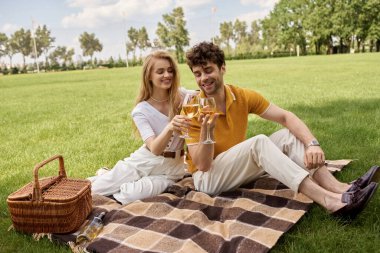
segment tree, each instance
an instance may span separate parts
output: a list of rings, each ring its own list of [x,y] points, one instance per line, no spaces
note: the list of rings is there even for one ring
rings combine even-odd
[[[62,63],[63,64],[67,64],[72,62],[72,58],[74,54],[74,50],[73,48],[69,49],[68,50],[66,46],[59,46],[51,53],[49,58],[56,62],[58,62],[57,59],[60,59]]]
[[[32,52],[32,41],[30,29],[25,31],[22,27],[21,29],[17,31],[13,34],[11,39],[13,40],[14,46],[14,50],[17,52],[21,53],[23,57],[23,65],[25,68],[26,64],[25,57],[29,56]]]
[[[363,43],[367,39],[369,40],[370,48],[371,53],[376,42],[376,51],[380,51],[380,0],[365,0],[365,4],[361,1],[355,0],[356,6],[355,10],[360,8],[361,12],[358,16],[358,25],[356,28],[356,33],[358,41],[358,49],[360,49],[359,38]]]
[[[0,33],[0,58],[5,55],[6,55],[5,49],[7,41],[8,41],[8,38],[5,33]]]
[[[236,19],[234,24],[233,27],[233,38],[236,45],[237,45],[243,41],[247,36],[247,25],[245,21],[241,21],[238,19]]]
[[[364,12],[369,14],[368,15],[370,20],[371,20],[369,29],[368,30],[368,37],[370,41],[370,51],[372,52],[374,45],[376,49],[376,52],[380,52],[380,7],[379,0],[369,0],[365,6],[364,8]]]
[[[37,28],[35,32],[36,48],[38,57],[43,53],[45,56],[45,67],[47,67],[48,61],[48,51],[50,50],[55,39],[54,37],[51,37],[51,31],[47,29],[46,25],[43,25],[43,27],[39,26]]]
[[[138,46],[139,40],[139,31],[133,27],[130,27],[129,31],[128,29],[128,35],[129,41],[127,46],[128,50],[133,51],[133,60],[136,61],[136,50]]]
[[[170,47],[174,46],[176,51],[176,57],[179,62],[183,62],[184,51],[184,47],[189,45],[189,38],[187,29],[185,28],[186,22],[184,19],[184,13],[182,7],[178,7],[172,10],[172,14],[163,14],[164,23],[159,22],[157,27],[156,33],[160,40],[162,44],[166,46],[166,47]]]
[[[158,46],[162,48],[169,47],[171,46],[171,41],[169,37],[169,30],[160,22],[159,21],[158,26],[156,32],[157,37],[158,35],[158,39],[155,40],[154,43],[155,46]]]
[[[247,32],[247,25],[245,21],[241,21],[238,19],[236,19],[233,25],[233,39],[235,43],[235,54],[242,55],[244,55],[250,51],[251,46],[248,39]]]
[[[55,49],[54,51],[50,53],[48,57],[50,61],[50,65],[51,69],[59,69],[60,65],[59,62],[59,58],[58,54]]]
[[[251,24],[251,31],[249,35],[249,42],[253,45],[259,45],[260,43],[260,32],[261,28],[259,22],[257,20],[253,20]]]
[[[4,55],[7,55],[9,57],[10,67],[11,68],[13,67],[12,63],[13,55],[18,52],[16,51],[17,45],[12,38],[12,36],[11,34],[11,38],[7,38],[7,37],[4,33],[3,40],[4,38],[4,42],[3,49]]]
[[[75,52],[73,48],[65,50],[64,49],[64,54],[63,52],[61,59],[66,63],[72,63],[72,57],[74,56]],[[65,49],[67,48],[65,47],[64,47]]]
[[[141,54],[146,48],[151,46],[151,44],[149,40],[149,37],[147,31],[145,27],[142,27],[138,32],[138,46],[140,50],[140,57],[141,59]]]
[[[308,12],[307,12],[304,24],[305,28],[307,31],[307,37],[310,43],[314,45],[316,54],[322,54],[322,47],[325,46],[328,48],[328,53],[332,53],[332,45],[333,27],[333,23],[331,17],[334,11],[334,7],[333,3],[329,0],[325,0],[313,1],[310,0],[308,6]]]
[[[216,45],[218,45],[218,47],[222,47],[221,46],[223,42],[223,40],[218,36],[216,36],[212,38],[211,41]]]
[[[278,38],[279,46],[284,46],[286,49],[295,51],[297,45],[299,45],[301,49],[301,54],[306,54],[306,34],[303,22],[304,22],[305,12],[307,9],[306,0],[282,0],[276,4],[270,16],[278,27],[280,33],[277,34]]]
[[[354,5],[351,4],[356,1],[355,0],[351,3],[351,0],[341,0],[333,2],[333,6],[334,10],[335,10],[330,18],[331,18],[333,25],[333,36],[339,40],[339,47],[334,45],[337,50],[334,52],[341,53],[346,53],[351,43],[351,39],[357,25],[357,23],[358,15],[360,15],[360,10],[356,10],[359,12],[354,11]]]
[[[165,48],[165,44],[164,46],[163,43],[159,40],[161,39],[156,38],[154,39],[152,44],[153,48],[158,49],[163,49]]]
[[[264,50],[268,50],[272,53],[277,49],[278,41],[278,35],[280,32],[278,26],[276,22],[272,17],[271,19],[271,13],[270,16],[265,18],[261,21],[261,25],[263,29],[263,35],[262,33],[263,38]]]
[[[93,56],[95,52],[101,52],[103,48],[103,46],[97,38],[95,38],[95,34],[94,33],[90,34],[86,32],[85,31],[82,35],[81,33],[79,40],[81,49],[83,50],[83,55],[86,56],[90,56],[91,62],[93,64],[94,64],[93,60]]]
[[[230,52],[230,40],[232,40],[234,36],[233,30],[233,26],[232,22],[224,22],[220,24],[220,35],[221,39],[226,46],[227,48],[227,53],[229,56]]]
[[[128,68],[129,66],[128,61],[128,57],[130,52],[133,52],[134,48],[131,42],[127,42],[126,45],[126,55],[127,57],[126,62]],[[135,59],[132,60],[135,61]]]

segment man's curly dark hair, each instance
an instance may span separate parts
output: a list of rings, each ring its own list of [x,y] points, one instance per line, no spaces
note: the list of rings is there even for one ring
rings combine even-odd
[[[225,64],[225,59],[224,52],[216,45],[211,42],[200,42],[202,43],[197,44],[190,49],[186,54],[186,61],[191,70],[195,66],[202,66],[207,64],[207,62],[211,62],[215,64],[219,67],[220,70],[221,66]]]

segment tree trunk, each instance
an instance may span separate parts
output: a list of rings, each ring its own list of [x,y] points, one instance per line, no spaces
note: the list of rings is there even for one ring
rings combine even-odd
[[[45,65],[44,63],[45,67],[45,72],[47,70],[48,66],[48,59],[47,52],[44,53],[45,57]]]
[[[377,39],[376,44],[376,52],[380,52],[380,39]]]
[[[303,42],[301,48],[303,49],[301,50],[302,54],[303,55],[307,55],[307,53],[306,44],[304,43]]]
[[[349,46],[350,44],[350,53],[352,48],[354,51],[354,34],[351,35]]]
[[[318,56],[319,52],[317,42],[314,43],[315,47],[315,52]]]
[[[321,45],[320,41],[316,41],[318,42],[315,42],[315,46],[316,54],[319,55],[321,54]]]
[[[370,42],[369,51],[372,52],[373,52],[374,42],[371,38]]]
[[[357,49],[359,53],[360,51],[361,42],[359,38],[357,38]]]
[[[333,54],[333,42],[331,36],[330,37],[328,43],[328,50],[327,54]]]
[[[229,38],[226,42],[227,49],[227,53],[228,57],[230,55],[229,48],[230,50],[229,42]]]
[[[12,56],[10,55],[8,55],[10,63],[10,68],[12,68]]]
[[[178,62],[181,63],[182,58],[181,60],[180,57],[180,49],[178,45],[175,46],[176,52],[176,57]]]

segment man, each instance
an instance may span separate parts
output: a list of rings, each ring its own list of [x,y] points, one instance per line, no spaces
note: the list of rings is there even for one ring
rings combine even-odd
[[[338,216],[355,217],[365,206],[374,193],[378,183],[372,182],[379,174],[379,167],[373,167],[362,177],[350,184],[340,182],[334,178],[325,166],[325,158],[324,153],[315,137],[304,123],[294,114],[271,103],[257,92],[232,85],[224,84],[223,77],[226,71],[224,52],[212,43],[202,42],[187,52],[187,62],[201,91],[200,97],[213,97],[216,102],[218,116],[201,115],[199,122],[193,118],[191,123],[190,138],[186,140],[193,165],[189,169],[193,174],[195,189],[210,194],[217,194],[224,191],[232,190],[267,173],[281,182],[296,192],[301,192],[322,206],[329,212]],[[265,119],[282,124],[286,129],[281,130],[268,137],[260,135],[245,140],[249,114],[256,114]],[[204,144],[208,127],[212,137],[216,142],[212,144]]]

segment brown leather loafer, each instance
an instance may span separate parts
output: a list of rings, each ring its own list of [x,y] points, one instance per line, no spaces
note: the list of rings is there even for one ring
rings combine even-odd
[[[353,192],[359,189],[362,189],[369,185],[372,182],[379,182],[380,180],[380,167],[375,165],[376,166],[372,166],[363,176],[352,182],[351,183],[351,187],[346,191],[349,192]]]
[[[333,216],[338,217],[350,218],[351,219],[355,218],[365,207],[375,192],[377,188],[378,184],[374,182],[370,182],[368,186],[363,189],[359,189],[355,191],[351,192],[346,192],[342,194],[342,201],[343,203],[347,203],[347,205],[343,207],[332,213]]]

